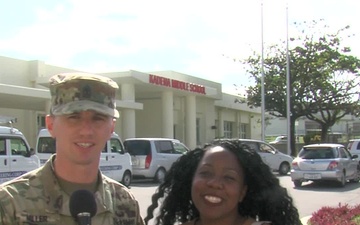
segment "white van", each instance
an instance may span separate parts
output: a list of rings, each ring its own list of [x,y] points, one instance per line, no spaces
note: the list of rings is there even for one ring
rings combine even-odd
[[[4,182],[17,177],[25,173],[40,167],[40,161],[38,157],[34,154],[34,150],[30,148],[30,147],[25,137],[22,132],[17,129],[12,127],[0,126],[0,183]]]
[[[181,156],[190,150],[182,143],[178,139],[162,138],[129,138],[124,141],[126,151],[130,153],[132,161],[134,178],[150,178],[160,183],[163,182],[165,175],[175,161]]]
[[[352,155],[358,155],[358,160],[360,160],[360,139],[352,139],[350,140],[349,141],[347,147],[349,151]]]
[[[100,161],[100,169],[103,174],[111,178],[120,182],[129,188],[132,178],[132,170],[131,157],[128,153],[124,151],[124,147],[121,140],[117,134],[113,133],[111,138],[107,142],[101,154]],[[43,165],[49,158],[52,154],[56,152],[55,141],[51,136],[47,129],[42,129],[38,134],[36,146],[35,153],[40,159],[41,165]]]

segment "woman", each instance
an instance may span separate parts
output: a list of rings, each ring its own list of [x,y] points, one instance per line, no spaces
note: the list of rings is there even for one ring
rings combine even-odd
[[[181,157],[176,161],[152,198],[152,203],[148,209],[148,214],[144,221],[148,223],[154,216],[154,211],[158,206],[159,202],[162,201],[159,213],[155,219],[155,225],[170,225],[174,224],[195,225],[256,225],[260,224],[283,225],[301,225],[297,209],[294,207],[292,199],[284,188],[280,186],[279,181],[266,164],[263,163],[259,155],[253,150],[236,140],[221,140],[206,146],[202,149],[198,148]]]

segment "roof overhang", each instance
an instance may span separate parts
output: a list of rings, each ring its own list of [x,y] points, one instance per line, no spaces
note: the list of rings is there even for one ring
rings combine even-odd
[[[30,110],[45,110],[46,100],[50,100],[50,94],[49,90],[44,89],[32,88],[25,87],[5,84],[0,84],[0,107],[3,108],[25,109]]]

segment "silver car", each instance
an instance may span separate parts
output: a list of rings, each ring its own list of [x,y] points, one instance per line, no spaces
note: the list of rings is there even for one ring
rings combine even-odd
[[[289,173],[291,168],[291,163],[293,159],[291,156],[283,153],[278,150],[271,145],[263,141],[250,139],[237,139],[240,141],[256,151],[260,156],[264,163],[268,165],[272,171],[276,171],[281,175],[285,175]]]
[[[167,138],[129,138],[124,141],[125,149],[131,154],[133,178],[150,178],[160,183],[163,182],[166,173],[170,168],[175,161],[182,155],[186,153],[189,149],[182,143],[179,140]]]
[[[352,155],[342,144],[323,143],[319,144],[314,144],[303,146],[298,155],[292,162],[291,178],[295,187],[300,187],[304,181],[319,181],[328,180],[337,182],[341,187],[345,186],[347,181],[354,182],[359,182],[360,176],[360,168],[357,155]]]
[[[260,140],[248,139],[235,139],[240,141],[241,143],[245,144],[249,147],[254,150],[259,154],[262,159],[264,163],[268,165],[272,171],[276,171],[277,172],[281,175],[286,175],[290,172],[291,166],[292,160],[293,162],[293,157],[289,155],[283,153],[278,150],[273,146],[265,142]],[[236,140],[234,139],[229,139],[232,140]],[[220,139],[216,139],[214,140],[218,140]]]

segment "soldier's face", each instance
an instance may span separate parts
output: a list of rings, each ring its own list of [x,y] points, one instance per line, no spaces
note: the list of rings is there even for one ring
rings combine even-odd
[[[92,111],[84,111],[67,115],[55,116],[47,116],[46,121],[48,130],[56,140],[56,152],[59,157],[65,156],[69,159],[78,164],[85,164],[97,162],[99,161],[100,154],[105,145],[107,140],[110,138],[113,131],[115,123],[112,117]]]

